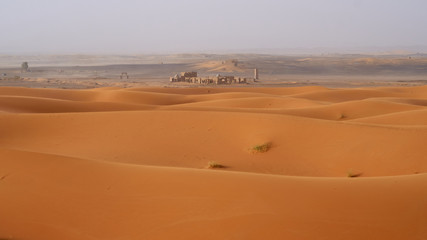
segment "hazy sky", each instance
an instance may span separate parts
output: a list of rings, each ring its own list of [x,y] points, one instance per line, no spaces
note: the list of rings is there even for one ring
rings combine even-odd
[[[138,0],[0,0],[0,53],[138,53],[230,50],[290,48],[336,48],[385,47],[427,45],[427,0],[421,0]]]

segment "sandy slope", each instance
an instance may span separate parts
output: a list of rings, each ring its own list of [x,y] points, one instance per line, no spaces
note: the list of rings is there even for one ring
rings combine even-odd
[[[427,87],[402,88],[330,89],[319,87],[297,88],[195,88],[179,89],[161,88],[74,90],[56,90],[0,87],[0,239],[298,239],[427,239],[427,191],[427,147]],[[266,153],[252,153],[253,146],[270,142],[271,148]],[[223,169],[214,170],[205,168],[210,160],[225,165]],[[348,173],[361,175],[357,178],[347,178]]]
[[[191,65],[193,69],[204,70],[208,72],[231,72],[229,73],[238,72],[242,72],[246,71],[244,66],[239,66],[236,61],[236,65],[232,60],[227,60],[229,61],[211,61],[193,64]]]
[[[425,204],[427,200],[427,175],[422,174],[410,176],[364,179],[301,178],[189,169],[151,167],[117,164],[10,150],[1,150],[2,158],[1,167],[4,178],[0,182],[0,194],[2,214],[0,221],[0,231],[6,237],[21,239],[261,239],[421,239],[426,236],[427,208]]]

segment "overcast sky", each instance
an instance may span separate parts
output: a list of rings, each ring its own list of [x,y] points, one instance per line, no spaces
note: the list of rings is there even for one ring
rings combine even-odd
[[[240,50],[257,49],[321,48],[347,48],[427,46],[427,0],[421,0],[138,0],[0,0],[0,53],[162,53],[167,52]]]

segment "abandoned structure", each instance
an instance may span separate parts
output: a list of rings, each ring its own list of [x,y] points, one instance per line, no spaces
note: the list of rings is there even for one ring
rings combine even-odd
[[[258,70],[256,67],[254,70],[254,80],[258,80],[259,76]]]
[[[128,76],[127,72],[122,72],[120,76],[120,79],[124,79],[122,78],[126,77],[126,79],[129,79],[129,74]]]
[[[28,72],[30,71],[29,68],[28,62],[23,62],[21,65],[21,73]]]
[[[234,84],[245,83],[247,82],[246,78],[237,77],[233,76],[222,76],[218,74],[214,77],[199,77],[197,76],[197,72],[181,72],[180,74],[176,74],[174,77],[170,77],[170,82],[183,82],[201,84]]]

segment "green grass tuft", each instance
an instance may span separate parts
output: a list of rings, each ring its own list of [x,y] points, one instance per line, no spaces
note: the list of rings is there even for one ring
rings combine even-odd
[[[271,143],[266,143],[259,145],[254,145],[256,146],[252,147],[252,152],[257,153],[263,153],[268,151],[271,147]]]

